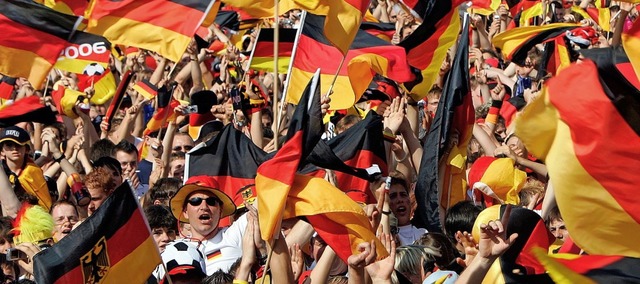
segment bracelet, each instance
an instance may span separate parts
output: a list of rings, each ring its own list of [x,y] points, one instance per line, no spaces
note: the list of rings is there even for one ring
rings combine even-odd
[[[64,154],[64,152],[60,157],[56,158],[54,156],[53,160],[54,162],[59,163],[64,159],[66,158]]]
[[[384,215],[389,215],[392,213],[390,211],[386,211],[382,210],[381,213]]]
[[[394,157],[395,161],[399,163],[403,162],[407,159],[408,155],[408,153],[405,153],[405,155],[402,159],[398,159],[395,154],[394,152]]]

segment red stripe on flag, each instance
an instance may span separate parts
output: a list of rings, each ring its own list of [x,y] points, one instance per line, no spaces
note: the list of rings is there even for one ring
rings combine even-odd
[[[598,269],[608,266],[624,258],[623,256],[612,256],[590,255],[580,256],[580,259],[572,259],[554,258],[554,260],[560,263],[569,268],[576,273],[584,275],[591,270]]]
[[[35,53],[53,65],[56,61],[61,51],[68,43],[63,39],[47,33],[13,21],[0,13],[0,26],[2,26],[2,32],[4,36],[0,37],[0,46],[3,46]]]
[[[107,241],[107,248],[108,248],[110,264],[112,267],[129,254],[146,240],[149,238],[149,235],[144,233],[146,230],[146,224],[141,212],[140,213],[139,208],[136,212],[135,210],[129,220],[112,236]]]
[[[448,13],[436,26],[438,28],[434,34],[428,39],[421,44],[416,47],[411,49],[407,54],[407,59],[410,64],[415,67],[422,70],[426,68],[432,64],[433,58],[436,54],[434,53],[438,46],[440,37],[446,32],[453,15],[458,17],[458,13]],[[441,23],[447,23],[444,25]]]
[[[253,56],[256,57],[267,57],[265,58],[273,57],[274,51],[274,43],[269,41],[260,41],[255,45]],[[282,57],[290,57],[295,43],[289,42],[280,42],[278,45],[279,50],[278,55]]]

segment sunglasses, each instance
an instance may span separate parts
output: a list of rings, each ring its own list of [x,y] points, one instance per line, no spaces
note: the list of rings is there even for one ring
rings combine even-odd
[[[173,147],[173,151],[182,151],[186,153],[187,152],[191,150],[192,148],[193,150],[193,146],[175,146],[177,147]]]
[[[222,203],[218,198],[214,197],[209,197],[205,199],[200,197],[194,197],[196,198],[192,198],[187,201],[190,205],[195,206],[199,206],[204,200],[208,206],[215,206],[218,204],[222,204]]]

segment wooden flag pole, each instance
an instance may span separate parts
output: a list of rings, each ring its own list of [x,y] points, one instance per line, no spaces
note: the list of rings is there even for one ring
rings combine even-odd
[[[274,135],[274,146],[276,150],[279,148],[278,141],[279,134],[278,127],[278,122],[281,115],[278,110],[279,83],[278,68],[279,41],[279,5],[278,0],[274,1],[274,35],[273,39],[274,45],[274,54],[273,87],[272,85],[273,93],[273,100],[272,104],[273,120],[272,126]]]

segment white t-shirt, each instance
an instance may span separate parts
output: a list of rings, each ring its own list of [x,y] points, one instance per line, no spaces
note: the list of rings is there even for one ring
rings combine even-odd
[[[200,244],[196,241],[192,241],[189,239],[184,239],[181,241],[189,242],[196,245],[203,254],[205,258],[206,268],[206,274],[211,275],[220,269],[225,272],[227,272],[231,266],[237,259],[242,257],[242,238],[247,225],[246,213],[230,226],[221,229],[216,235],[209,239],[204,241]]]
[[[399,226],[398,229],[398,237],[400,241],[401,245],[409,245],[413,244],[416,240],[420,239],[422,235],[427,233],[427,230],[422,228],[418,228],[410,224],[409,225]]]

